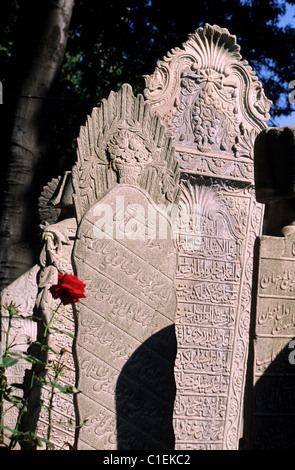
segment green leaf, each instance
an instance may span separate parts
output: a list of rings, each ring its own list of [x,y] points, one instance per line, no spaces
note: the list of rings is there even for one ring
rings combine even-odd
[[[32,445],[37,446],[41,446],[43,442],[48,443],[48,440],[44,438],[40,437],[34,433],[30,431],[28,431],[22,432],[14,429],[10,429],[6,427],[6,429],[8,429],[12,432],[13,438],[15,442],[30,442]],[[3,428],[5,429],[4,425]]]
[[[68,335],[70,337],[73,339],[75,338],[73,334],[69,332],[59,329],[55,327],[51,327],[50,329],[59,333]]]
[[[13,405],[17,407],[18,406],[23,404],[23,398],[15,395],[13,395],[9,397],[9,402],[13,404]]]
[[[44,361],[41,360],[37,358],[36,357],[29,354],[24,354],[23,359],[32,364],[40,364],[44,365],[45,364]]]
[[[54,353],[56,353],[56,351],[52,349],[53,348],[49,346],[40,342],[34,341],[36,342],[31,343],[31,347],[37,348],[41,351],[50,351]]]
[[[8,368],[9,367],[17,363],[18,361],[18,359],[7,356],[1,357],[0,358],[0,367]]]
[[[7,354],[7,358],[8,356],[10,357],[21,359],[23,359],[24,358],[26,353],[25,352],[23,353],[16,352],[12,351],[8,351],[10,352]]]
[[[76,387],[68,385],[63,386],[58,383],[59,382],[53,381],[51,384],[52,386],[57,388],[59,390],[64,393],[73,394],[77,394],[81,392],[76,388]]]

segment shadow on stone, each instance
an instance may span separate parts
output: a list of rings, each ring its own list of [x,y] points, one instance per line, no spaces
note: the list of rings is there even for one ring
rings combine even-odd
[[[293,350],[288,347],[288,343],[271,364],[263,373],[256,383],[253,390],[253,412],[252,435],[252,450],[272,450],[295,449],[295,364],[291,364],[289,358]]]
[[[116,391],[117,439],[117,449],[121,450],[174,449],[173,410],[176,391],[174,375],[174,365],[176,353],[176,340],[174,324],[157,332],[142,344],[133,354],[123,368],[117,382]]]

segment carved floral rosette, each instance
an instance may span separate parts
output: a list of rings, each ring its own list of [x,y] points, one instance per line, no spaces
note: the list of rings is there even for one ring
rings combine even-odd
[[[215,176],[243,181],[253,181],[253,144],[258,133],[266,127],[265,122],[270,118],[268,113],[271,103],[265,96],[262,86],[253,70],[241,56],[239,47],[236,43],[236,38],[226,29],[206,24],[203,28],[198,28],[180,48],[173,49],[163,60],[159,61],[153,75],[145,76],[146,86],[144,94],[153,109],[161,118],[173,140],[176,151],[176,157],[182,170],[188,172],[197,172],[204,175]]]

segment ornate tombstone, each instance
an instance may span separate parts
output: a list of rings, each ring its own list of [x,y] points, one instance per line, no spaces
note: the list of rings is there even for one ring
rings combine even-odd
[[[76,376],[72,350],[72,336],[75,332],[73,309],[72,305],[58,305],[59,301],[54,299],[49,291],[49,287],[57,282],[58,272],[62,274],[73,272],[71,258],[71,254],[77,228],[76,218],[72,217],[72,190],[68,172],[61,178],[55,178],[45,186],[39,200],[39,212],[42,231],[42,240],[39,263],[4,290],[1,294],[1,304],[7,304],[14,303],[20,315],[27,318],[13,318],[9,341],[14,341],[16,351],[26,352],[28,348],[28,342],[38,341],[40,337],[40,323],[35,321],[32,316],[48,323],[51,319],[53,309],[58,308],[58,312],[51,325],[53,329],[48,342],[49,352],[48,356],[40,359],[47,361],[48,367],[44,370],[44,364],[40,365],[39,373],[44,375],[46,383],[39,388],[33,389],[29,402],[28,410],[23,419],[24,429],[31,431],[40,437],[47,438],[49,426],[53,426],[50,441],[56,450],[61,449],[67,449],[74,445],[76,420],[74,406],[73,395],[61,393],[56,387],[51,406],[50,401],[51,389],[49,383],[53,376],[53,367],[48,366],[58,359],[63,365],[63,374],[59,381],[59,386],[75,386]],[[30,364],[22,359],[15,365],[7,369],[9,374],[8,379],[11,383],[23,383],[26,370]],[[17,417],[17,408],[13,407],[5,416],[5,425],[14,428]],[[5,334],[7,321],[5,309],[1,309],[2,346],[5,344]],[[51,418],[48,412],[49,404],[52,409]],[[26,443],[23,448],[30,448],[30,444]],[[59,357],[59,351],[63,351],[62,357]]]
[[[71,255],[76,234],[77,226],[75,218],[71,217],[44,227],[42,239],[43,244],[40,256],[40,269],[38,277],[38,293],[35,305],[35,315],[44,319],[46,323],[51,325],[52,331],[49,336],[48,345],[50,349],[46,358],[47,363],[46,374],[47,384],[41,387],[40,397],[44,404],[41,408],[37,406],[38,400],[34,393],[31,398],[29,409],[25,422],[25,428],[30,429],[38,435],[47,438],[49,426],[52,427],[50,441],[55,450],[64,450],[74,445],[75,439],[75,425],[76,421],[73,395],[63,393],[56,387],[51,405],[52,409],[51,416],[49,416],[48,407],[50,406],[52,389],[49,383],[55,378],[54,365],[62,367],[62,372],[59,378],[59,385],[63,387],[74,387],[76,382],[76,371],[72,352],[75,329],[73,310],[73,305],[63,305],[59,299],[54,299],[48,289],[58,281],[58,274],[73,274]]]
[[[270,105],[253,70],[242,58],[235,38],[225,29],[207,24],[195,32],[181,48],[174,49],[158,64],[154,73],[145,77],[146,83],[145,95],[153,110],[161,119],[175,147],[175,155],[180,167],[181,177],[180,209],[187,215],[187,224],[182,224],[178,236],[179,262],[175,284],[178,294],[178,311],[176,320],[177,352],[175,371],[177,392],[174,413],[174,429],[177,449],[237,449],[243,432],[243,407],[248,351],[254,241],[261,231],[263,206],[256,202],[254,193],[253,154],[254,139],[266,125]]]
[[[78,231],[73,253],[73,260],[76,273],[86,284],[86,296],[77,307],[77,338],[76,345],[78,388],[82,392],[77,398],[79,421],[87,421],[78,434],[77,449],[171,449],[174,445],[172,418],[175,389],[173,369],[176,351],[175,346],[174,320],[176,311],[176,296],[174,283],[177,261],[173,229],[168,213],[174,208],[178,193],[178,166],[175,160],[170,138],[166,137],[159,118],[151,113],[149,106],[144,103],[142,96],[134,97],[130,86],[124,85],[118,93],[111,93],[99,108],[94,109],[85,126],[81,128],[78,144],[78,160],[72,171],[75,205],[78,221]]]
[[[295,142],[295,126],[271,128],[260,133],[255,142],[255,175],[257,200],[269,204],[266,235],[259,237],[259,263],[258,270],[254,346],[252,422],[251,448],[256,449],[292,449],[295,443],[294,420],[295,366],[294,343],[295,331],[295,312],[294,308],[295,294],[295,204],[294,177]]]

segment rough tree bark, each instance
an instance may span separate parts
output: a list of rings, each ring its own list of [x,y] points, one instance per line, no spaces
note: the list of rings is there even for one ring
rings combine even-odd
[[[11,125],[6,153],[1,158],[6,160],[6,175],[4,187],[2,191],[0,231],[0,291],[27,270],[34,264],[36,256],[34,243],[36,238],[35,233],[38,227],[33,216],[34,210],[30,201],[38,182],[38,173],[42,172],[42,163],[46,158],[50,141],[48,130],[51,124],[49,111],[52,102],[49,98],[56,81],[63,61],[68,35],[68,30],[73,8],[74,0],[26,0],[23,4],[22,16],[17,36],[15,56],[10,77],[4,90],[4,97],[10,94],[15,96],[11,121]]]

